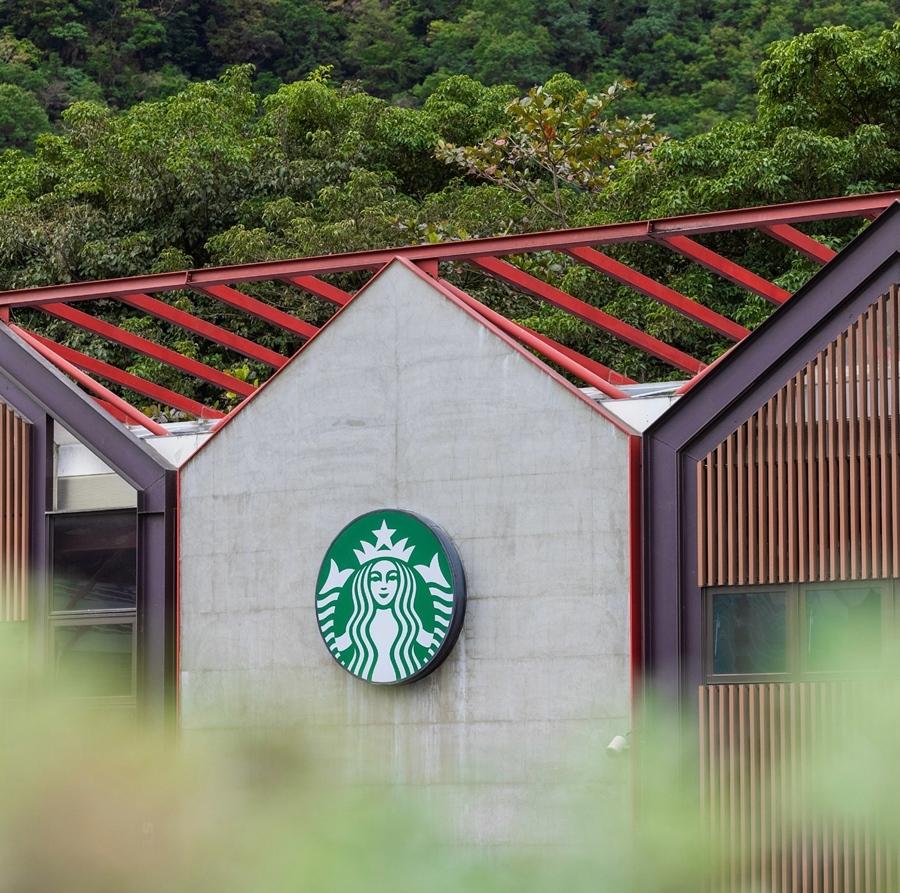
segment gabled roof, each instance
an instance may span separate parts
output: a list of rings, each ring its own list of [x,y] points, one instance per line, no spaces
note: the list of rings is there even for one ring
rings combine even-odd
[[[601,403],[591,398],[560,374],[543,362],[489,318],[479,312],[477,302],[447,282],[429,276],[417,266],[404,258],[398,257],[384,265],[354,297],[364,301],[367,292],[398,268],[405,270],[442,299],[448,301],[509,347],[514,352],[555,382],[573,398],[601,416],[626,435],[634,435],[638,433],[618,416],[612,413]],[[318,332],[316,337],[311,338],[286,365],[260,386],[255,393],[241,404],[241,409],[251,410],[256,401],[265,399],[271,388],[277,387],[281,376],[294,366],[303,363],[308,354],[316,351],[319,345]],[[220,423],[212,434],[186,461],[183,467],[191,463],[242,412],[231,414]],[[351,304],[336,313],[320,330],[321,334],[340,324],[343,314],[357,303]]]
[[[237,287],[268,281],[315,296],[337,311],[354,297],[327,278],[350,272],[373,274],[399,256],[437,279],[449,264],[461,264],[589,323],[599,331],[629,344],[694,377],[706,367],[702,361],[511,263],[507,258],[541,252],[557,252],[633,290],[647,300],[660,302],[735,343],[749,335],[745,327],[599,250],[604,247],[648,242],[664,246],[777,306],[789,299],[789,292],[698,242],[708,233],[759,231],[818,263],[827,263],[835,252],[796,227],[818,221],[851,217],[875,217],[900,195],[898,191],[558,231],[451,242],[80,283],[0,293],[0,316],[15,321],[21,308],[35,308],[70,325],[162,363],[186,375],[246,398],[257,390],[253,384],[110,323],[76,305],[101,299],[112,299],[206,339],[276,371],[286,364],[288,357],[224,327],[184,311],[159,296],[189,288],[305,341],[318,331],[314,325]],[[455,294],[509,335],[572,375],[618,399],[629,396],[620,386],[633,383],[627,376],[495,313],[457,290]],[[201,418],[219,419],[224,414],[175,391],[29,331],[23,333],[63,362],[56,363],[71,372],[72,368]]]

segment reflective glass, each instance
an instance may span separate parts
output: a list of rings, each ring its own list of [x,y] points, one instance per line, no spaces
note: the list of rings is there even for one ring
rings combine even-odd
[[[87,625],[55,626],[54,631],[54,646],[57,677],[67,693],[80,696],[129,696],[133,694],[133,625],[129,623],[99,623]]]
[[[840,588],[807,590],[805,611],[806,631],[805,651],[806,669],[813,671],[868,669],[878,666],[881,658],[881,598],[879,589],[868,587],[842,587]]]
[[[57,515],[53,519],[53,611],[105,610],[134,607],[136,603],[136,515],[132,512],[102,512]]]
[[[712,606],[712,641],[713,673],[718,674],[749,674],[786,672],[786,597],[785,592],[766,592],[714,594]]]

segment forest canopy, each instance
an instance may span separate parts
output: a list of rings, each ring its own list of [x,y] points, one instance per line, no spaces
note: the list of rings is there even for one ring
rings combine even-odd
[[[615,81],[631,80],[638,86],[622,103],[628,114],[654,113],[660,128],[677,137],[696,134],[725,119],[752,118],[756,105],[755,73],[772,43],[825,26],[845,25],[872,35],[898,20],[896,0],[626,0],[194,0],[6,0],[0,7],[0,85],[0,137],[5,145],[22,145],[57,121],[73,101],[95,100],[121,110],[139,101],[160,99],[183,90],[190,82],[218,77],[228,66],[253,63],[255,90],[267,95],[283,84],[303,79],[321,65],[331,65],[336,82],[351,81],[370,94],[403,105],[420,105],[444,80],[463,73],[488,86],[511,84],[522,91],[565,71],[597,93]],[[18,127],[3,126],[5,111],[17,101],[22,110]]]
[[[585,56],[576,73],[552,70],[559,60],[517,68],[511,59],[493,75],[479,70],[475,48],[461,65],[484,79],[452,72],[450,47],[468,46],[462,36],[501,32],[472,24],[472,16],[500,15],[505,6],[446,4],[417,19],[405,4],[340,6],[248,4],[239,18],[174,1],[164,8],[117,5],[132,17],[120,33],[80,32],[78,6],[46,2],[4,6],[8,22],[0,55],[0,135],[9,147],[0,157],[0,289],[457,238],[592,224],[889,189],[900,187],[900,26],[878,27],[888,8],[869,3],[862,27],[828,26],[771,44],[749,81],[748,103],[721,116],[712,105],[676,114],[689,136],[679,136],[653,110],[677,99],[673,78],[630,84],[609,61],[638,21],[651,30],[647,8]],[[664,307],[559,256],[531,256],[529,271],[707,361],[727,347],[720,337]],[[637,379],[672,377],[671,368],[558,312],[461,268],[450,276],[491,306]],[[752,329],[772,308],[671,252],[649,245],[616,249],[614,255]],[[100,303],[91,312],[251,381],[266,371],[189,333],[122,307]],[[40,313],[29,323],[54,338],[218,406],[232,399]],[[721,237],[713,247],[791,290],[812,273],[812,263],[765,236]],[[171,294],[176,305],[289,354],[297,342],[196,293]],[[272,57],[234,66],[207,80],[190,79],[218,67],[214,53],[238,53],[243,27],[271,35]],[[331,310],[289,288],[266,283],[253,292],[321,324]],[[275,71],[309,42],[276,49],[290,32],[266,16],[314,16],[296,28],[321,35],[315,54]],[[853,222],[825,222],[813,233],[837,249],[859,230]],[[415,70],[402,63],[404,48],[415,54],[447,52]],[[368,43],[352,28],[365,15],[373,16]],[[378,55],[381,31],[396,38],[395,50]],[[545,45],[526,29],[511,45]],[[343,56],[357,33],[358,45],[353,70]],[[525,3],[509,7],[508,25],[524,15]],[[599,18],[610,28],[621,10],[612,7]],[[703,91],[685,85],[682,99],[695,102]],[[306,70],[329,49],[334,63]],[[652,93],[652,84],[667,84],[668,98]],[[660,26],[657,41],[672,40],[675,33]],[[567,58],[576,70],[576,40]],[[183,24],[167,31],[168,16]]]

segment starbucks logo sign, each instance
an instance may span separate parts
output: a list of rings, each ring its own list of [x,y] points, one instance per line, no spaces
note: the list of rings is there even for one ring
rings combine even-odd
[[[426,519],[403,510],[380,510],[357,517],[338,534],[325,554],[317,581],[316,610],[318,625],[324,641],[336,661],[354,676],[373,683],[392,684],[415,681],[433,671],[453,648],[463,623],[466,595],[464,574],[456,549],[442,529]]]

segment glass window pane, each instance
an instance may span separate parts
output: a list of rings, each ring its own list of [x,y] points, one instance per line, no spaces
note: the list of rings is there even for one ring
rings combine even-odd
[[[133,623],[103,623],[65,626],[55,626],[54,631],[54,645],[56,674],[68,694],[83,696],[129,696],[133,694]]]
[[[104,610],[135,607],[136,602],[136,517],[134,513],[111,512],[107,513],[82,513],[54,516],[53,521],[53,611]]]
[[[872,587],[841,588],[808,590],[806,594],[806,669],[813,671],[868,669],[879,666],[881,658],[881,599],[879,589]]]
[[[786,672],[786,596],[784,592],[714,594],[712,609],[712,640],[713,673],[718,674],[749,674]]]

